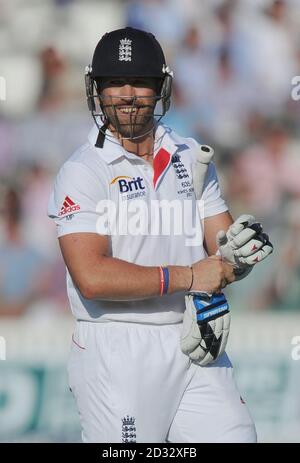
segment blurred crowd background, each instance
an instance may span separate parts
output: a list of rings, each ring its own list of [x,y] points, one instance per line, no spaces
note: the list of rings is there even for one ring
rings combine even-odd
[[[70,315],[65,289],[65,269],[58,248],[54,224],[47,218],[47,202],[54,178],[60,166],[85,139],[93,122],[86,105],[84,78],[84,67],[90,63],[95,46],[105,32],[127,25],[153,32],[163,46],[169,65],[174,72],[174,85],[172,106],[163,121],[184,136],[193,136],[200,142],[213,146],[223,193],[233,214],[250,213],[263,223],[275,246],[273,257],[260,266],[242,283],[229,287],[231,304],[235,311],[298,311],[300,296],[300,131],[300,102],[292,98],[292,78],[300,74],[300,0],[84,0],[0,0],[0,76],[4,77],[6,98],[0,101],[0,318],[51,319]]]
[[[153,32],[162,44],[175,77],[172,107],[164,121],[184,136],[191,136],[215,148],[219,175],[225,197],[233,214],[250,213],[261,219],[276,245],[274,257],[244,283],[231,288],[232,297],[239,309],[298,309],[300,264],[299,234],[300,230],[300,168],[299,145],[300,103],[292,99],[292,78],[300,73],[300,3],[295,0],[184,0],[95,1],[57,0],[0,0],[0,74],[6,80],[6,100],[0,102],[0,188],[1,193],[0,252],[0,316],[25,316],[38,308],[37,316],[41,316],[40,304],[36,305],[37,300],[43,299],[46,312],[49,316],[68,309],[65,293],[64,268],[59,254],[53,225],[46,216],[47,201],[54,177],[60,166],[85,139],[92,122],[86,106],[84,82],[84,67],[90,62],[95,45],[106,31],[127,25]],[[252,291],[251,302],[244,298],[250,286]]]

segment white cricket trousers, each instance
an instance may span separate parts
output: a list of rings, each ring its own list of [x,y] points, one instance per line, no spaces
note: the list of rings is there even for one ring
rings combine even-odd
[[[181,351],[179,341],[182,324],[152,325],[118,322],[98,323],[77,321],[72,340],[68,367],[69,385],[75,398],[80,418],[83,442],[108,443],[134,442],[141,443],[162,443],[166,442],[183,443],[218,442],[256,442],[256,433],[254,424],[235,384],[232,366],[227,354],[223,354],[216,362],[204,368],[191,361]]]

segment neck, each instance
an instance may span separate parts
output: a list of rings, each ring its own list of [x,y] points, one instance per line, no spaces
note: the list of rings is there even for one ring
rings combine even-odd
[[[153,157],[154,139],[154,135],[155,134],[151,133],[143,138],[136,140],[120,139],[121,143],[125,150],[132,153],[148,162],[152,165]]]
[[[134,140],[124,139],[119,135],[118,138],[121,144],[125,150],[136,155],[138,157],[148,162],[153,165],[154,138],[154,137],[154,130],[144,136]]]

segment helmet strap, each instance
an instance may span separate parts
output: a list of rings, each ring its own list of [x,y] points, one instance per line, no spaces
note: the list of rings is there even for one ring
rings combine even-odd
[[[107,120],[99,129],[99,131],[96,143],[95,142],[95,147],[99,148],[103,148],[104,143],[105,139],[105,133],[108,127],[108,122]]]

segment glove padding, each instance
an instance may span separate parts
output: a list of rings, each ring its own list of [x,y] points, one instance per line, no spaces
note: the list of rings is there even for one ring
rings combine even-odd
[[[215,361],[225,350],[229,334],[230,324],[230,316],[229,307],[224,293],[210,295],[202,292],[190,292],[185,297],[185,302],[186,308],[183,318],[183,325],[180,343],[182,352],[190,357],[190,359],[198,363],[203,366]]]
[[[217,233],[216,239],[220,254],[224,259],[235,267],[235,271],[236,279],[239,280],[248,275],[252,269],[254,265],[268,257],[273,251],[273,246],[269,240],[268,234],[264,233],[261,224],[255,221],[254,217],[250,215],[242,215],[231,225],[226,233],[222,230]]]

